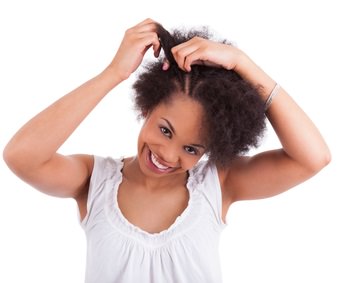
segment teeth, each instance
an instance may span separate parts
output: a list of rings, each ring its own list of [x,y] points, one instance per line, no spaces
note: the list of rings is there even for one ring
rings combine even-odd
[[[159,163],[154,155],[151,153],[151,159],[153,163],[158,169],[165,170],[169,168],[171,168],[166,166],[165,166]]]

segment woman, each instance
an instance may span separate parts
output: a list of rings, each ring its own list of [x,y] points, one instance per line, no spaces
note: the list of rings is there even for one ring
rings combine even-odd
[[[237,48],[224,42],[211,41],[206,33],[198,31],[185,34],[178,31],[171,35],[153,20],[148,19],[127,30],[113,61],[104,71],[54,103],[23,126],[4,149],[4,158],[10,168],[23,180],[45,193],[60,197],[70,197],[76,200],[79,208],[82,226],[86,233],[88,246],[86,282],[222,282],[218,258],[218,242],[220,233],[225,225],[224,220],[231,204],[237,201],[270,197],[286,191],[313,176],[330,162],[330,152],[320,133],[312,122],[287,93],[243,52]],[[149,65],[134,84],[136,107],[144,121],[138,140],[137,156],[118,159],[79,154],[67,156],[56,152],[97,104],[117,85],[128,78],[140,66],[145,53],[152,47],[157,58],[162,48],[166,56]],[[282,144],[282,148],[265,152],[252,156],[243,155],[252,147],[256,146],[264,130],[267,117]]]

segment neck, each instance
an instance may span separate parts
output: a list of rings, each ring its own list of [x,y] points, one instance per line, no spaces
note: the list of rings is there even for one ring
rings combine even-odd
[[[172,187],[177,187],[180,185],[186,185],[188,174],[187,172],[179,173],[175,175],[167,175],[156,177],[146,175],[141,171],[137,157],[132,157],[124,160],[123,174],[124,178],[133,183],[137,184],[150,191],[164,189],[168,189]]]

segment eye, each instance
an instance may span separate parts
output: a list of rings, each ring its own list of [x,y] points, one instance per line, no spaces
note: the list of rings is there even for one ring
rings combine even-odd
[[[197,155],[198,153],[197,149],[191,146],[185,146],[184,148],[186,152],[192,155]]]
[[[171,138],[172,134],[170,130],[168,128],[164,127],[162,127],[161,125],[160,130],[162,133],[164,135],[170,138]]]

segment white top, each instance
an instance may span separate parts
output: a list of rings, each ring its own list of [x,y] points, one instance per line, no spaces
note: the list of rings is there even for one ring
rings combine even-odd
[[[189,193],[189,199],[188,206],[169,228],[159,233],[152,234],[142,230],[129,222],[123,215],[118,206],[117,194],[122,178],[123,161],[118,159],[106,158],[96,156],[90,184],[87,207],[88,213],[81,223],[87,238],[86,283],[93,283],[199,283],[217,283],[222,282],[219,253],[219,240],[221,231],[226,226],[222,220],[222,210],[221,191],[216,168],[215,166],[208,166],[207,161],[202,161],[190,171],[187,186]]]

